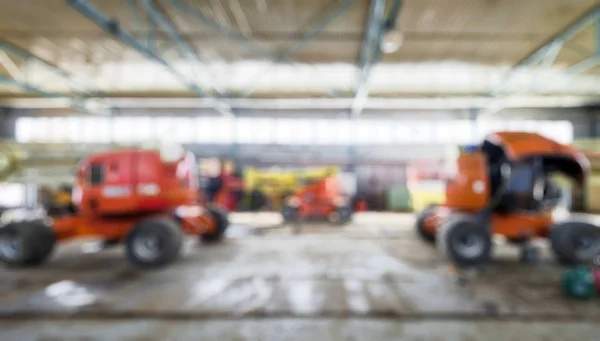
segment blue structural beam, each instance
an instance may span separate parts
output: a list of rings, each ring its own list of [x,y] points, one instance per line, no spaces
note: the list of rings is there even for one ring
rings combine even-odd
[[[55,65],[7,41],[0,41],[0,50],[6,53],[11,57],[20,59],[24,63],[31,61],[38,63],[61,78],[71,87],[70,94],[55,93],[43,90],[20,80],[4,77],[0,77],[0,83],[8,85],[34,95],[51,98],[62,98],[69,99],[72,104],[72,106],[87,113],[96,115],[105,113],[97,112],[89,109],[89,102],[96,101],[103,103],[108,108],[111,106],[105,100],[89,98],[103,96],[103,93],[92,91],[77,81],[72,74],[59,68]]]
[[[157,23],[162,26],[174,42],[178,50],[182,56],[192,60],[197,66],[204,64],[204,62],[189,43],[180,35],[177,29],[174,25],[159,8],[157,8],[153,0],[140,0],[142,6],[150,17],[152,21]],[[223,95],[224,91],[218,88],[214,89],[221,95]],[[212,84],[217,84],[213,80]]]
[[[11,56],[13,56],[25,62],[33,60],[38,63],[39,63],[66,81],[71,86],[78,89],[83,95],[90,96],[95,96],[99,95],[97,92],[91,91],[74,79],[74,76],[51,63],[13,44],[6,41],[0,41],[0,51],[4,51]]]
[[[572,73],[582,73],[594,68],[600,65],[600,53],[596,53],[596,54],[572,66],[567,69],[567,72]]]
[[[97,115],[98,113],[91,110],[86,106],[86,103],[90,103],[88,99],[76,98],[60,93],[52,92],[44,90],[38,88],[5,76],[0,76],[0,84],[4,84],[28,93],[43,97],[49,98],[68,99],[71,103],[72,106],[84,112],[91,114]]]
[[[148,48],[130,34],[122,29],[120,25],[117,21],[110,18],[86,0],[66,0],[68,4],[97,25],[104,31],[123,43],[132,48],[148,59],[162,66],[178,80],[197,96],[208,99],[216,110],[226,116],[233,116],[230,106],[223,102],[207,95],[203,90],[187,77],[178,71],[154,51]]]
[[[376,63],[380,53],[380,45],[385,25],[385,0],[370,0],[369,14],[365,28],[365,32],[358,63],[358,82],[353,102],[351,108],[351,116],[358,117],[361,113],[368,97],[368,83],[372,66]]]
[[[555,44],[559,44],[562,46],[564,43],[572,38],[588,25],[595,23],[600,13],[600,6],[597,6],[596,8],[588,12],[564,30],[553,37],[542,46],[538,48],[520,61],[513,67],[528,66],[541,60],[550,48]]]
[[[197,21],[211,28],[237,43],[251,52],[270,60],[272,64],[283,62],[289,63],[291,58],[302,50],[306,45],[309,42],[321,33],[329,24],[337,19],[357,2],[357,0],[344,0],[336,7],[327,14],[323,20],[298,40],[294,45],[287,49],[282,54],[277,55],[253,41],[234,31],[227,27],[221,25],[213,19],[206,16],[201,11],[190,6],[185,1],[177,0],[171,0],[172,5],[182,12],[191,16]],[[255,86],[246,90],[240,97],[246,97],[256,90]],[[260,70],[263,73],[267,70]]]
[[[594,39],[595,47],[593,55],[578,63],[568,68],[567,71],[571,73],[582,73],[599,66],[600,64],[600,8],[595,11],[595,18],[593,19],[595,23]]]
[[[596,6],[595,8],[585,14],[564,30],[557,34],[517,63],[515,64],[498,85],[489,91],[489,95],[494,96],[501,92],[504,88],[509,80],[516,71],[530,67],[539,62],[546,66],[550,66],[560,49],[566,46],[569,48],[576,46],[578,51],[582,54],[584,49],[575,44],[568,45],[568,41],[574,37],[585,28],[589,25],[596,24],[596,32],[598,32],[598,22],[600,15],[600,6]],[[590,58],[578,64],[573,66],[573,70],[566,70],[569,72],[583,72],[597,65],[598,46]]]
[[[191,16],[197,21],[204,24],[214,30],[242,46],[248,50],[259,55],[272,60],[278,58],[267,49],[240,34],[228,28],[221,25],[215,20],[204,15],[201,11],[188,5],[185,1],[177,0],[171,0],[172,5],[182,12]]]
[[[287,60],[303,50],[307,44],[318,36],[333,22],[341,16],[355,4],[358,0],[343,0],[341,3],[326,14],[323,20],[307,32],[302,35],[296,42],[282,53],[271,60],[271,64],[268,66]],[[256,86],[252,86],[243,93],[240,97],[246,97],[256,90]],[[259,76],[268,70],[260,70],[260,72],[256,75]]]

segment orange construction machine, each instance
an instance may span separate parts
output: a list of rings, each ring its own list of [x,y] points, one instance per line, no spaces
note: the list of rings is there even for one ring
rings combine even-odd
[[[428,242],[435,242],[453,263],[461,267],[476,267],[488,261],[492,252],[494,235],[501,235],[509,242],[522,246],[522,256],[528,252],[529,241],[535,238],[549,238],[552,250],[560,261],[570,263],[590,263],[600,252],[600,229],[593,225],[578,221],[555,221],[554,214],[562,201],[563,193],[553,181],[551,175],[558,173],[583,185],[589,170],[589,161],[572,147],[560,144],[535,133],[519,132],[500,132],[489,135],[480,145],[461,153],[452,165],[447,181],[445,202],[438,206],[429,206],[417,216],[416,228],[418,235]]]
[[[349,199],[342,194],[338,178],[332,175],[324,177],[318,177],[314,178],[308,177],[301,180],[304,184],[296,192],[285,199],[281,209],[281,213],[285,222],[290,222],[302,220],[323,219],[335,224],[345,224],[351,220],[353,213],[353,209]]]
[[[209,208],[199,203],[198,176],[196,158],[179,146],[164,146],[159,149],[126,149],[91,155],[78,166],[72,198],[76,213],[53,218],[25,220],[10,223],[0,228],[0,260],[10,265],[21,266],[40,264],[50,256],[56,242],[84,236],[97,237],[109,244],[124,243],[128,260],[136,266],[145,267],[157,267],[172,262],[178,256],[184,234],[198,235],[204,242],[214,242],[221,239],[228,225],[227,215],[216,208]]]

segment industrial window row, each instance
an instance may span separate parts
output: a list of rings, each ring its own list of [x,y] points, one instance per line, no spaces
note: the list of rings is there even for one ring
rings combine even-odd
[[[140,142],[152,140],[171,141],[180,143],[249,144],[318,145],[345,145],[349,144],[366,145],[425,144],[443,143],[448,144],[465,144],[477,141],[490,132],[501,130],[537,132],[565,143],[571,142],[573,138],[573,126],[569,121],[529,120],[480,121],[476,123],[466,120],[430,121],[414,121],[374,119],[362,119],[355,121],[344,119],[245,118],[230,119],[217,117],[117,117],[111,118],[75,116],[71,117],[22,117],[17,120],[16,129],[16,139],[20,142],[64,142],[87,143],[128,142]]]

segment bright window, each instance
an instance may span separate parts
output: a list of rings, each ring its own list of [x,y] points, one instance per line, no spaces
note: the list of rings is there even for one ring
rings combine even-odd
[[[82,142],[95,143],[105,143],[110,142],[111,133],[112,135],[111,128],[112,126],[109,118],[85,117],[87,118],[83,118],[83,138]]]
[[[341,120],[336,122],[336,128],[333,133],[336,135],[335,140],[338,145],[344,145],[348,144],[353,143],[354,139],[354,128],[351,121],[347,120]]]
[[[218,117],[212,119],[211,128],[212,126],[211,142],[217,144],[225,144],[234,143],[233,128],[233,119],[229,118]]]
[[[70,142],[78,142],[82,141],[84,137],[83,126],[83,122],[81,117],[76,116],[72,116],[67,118],[65,124],[66,125],[65,132],[65,139]]]
[[[235,120],[236,130],[236,142],[242,144],[269,144],[273,142],[274,132],[273,125],[273,120],[268,118],[239,118]]]
[[[153,118],[149,117],[133,117],[130,121],[131,127],[130,129],[132,137],[131,138],[132,140],[142,142],[152,140],[153,136]]]
[[[0,183],[0,193],[3,193],[0,196],[0,207],[13,208],[19,207],[25,204],[25,186],[21,184],[9,183]]]
[[[304,119],[276,119],[275,143],[280,144],[311,144],[316,136],[314,133],[313,124],[312,120]]]
[[[17,119],[15,129],[15,137],[18,142],[30,142],[36,139],[34,133],[36,122],[37,124],[37,119],[33,118],[26,117],[22,117]]]
[[[407,125],[409,128],[408,139],[408,143],[411,144],[413,143],[418,144],[431,143],[433,139],[432,136],[433,132],[431,128],[431,122],[417,121],[407,121]]]
[[[114,141],[117,142],[129,142],[133,141],[132,130],[136,128],[132,124],[131,117],[115,117],[112,121],[111,127]]]
[[[315,143],[323,145],[328,145],[335,144],[337,140],[336,132],[338,129],[337,121],[333,119],[319,119],[315,121]]]
[[[196,131],[196,134],[193,139],[196,143],[219,144],[233,143],[232,119],[219,117],[201,117],[194,120],[197,122],[195,127]]]
[[[184,117],[161,117],[155,119],[155,125],[154,130],[155,132],[154,139],[163,142],[187,143],[192,142],[195,135],[195,121],[196,120]]]
[[[430,126],[433,128],[433,142],[448,144],[462,144],[471,143],[473,140],[473,125],[471,121],[467,120],[455,120],[451,121],[432,121]]]
[[[356,120],[356,126],[357,138],[356,140],[357,144],[369,145],[376,144],[380,145],[391,144],[393,141],[393,130],[389,121],[377,120]]]
[[[377,120],[362,119],[356,120],[345,119],[251,118],[195,117],[114,117],[69,116],[71,117],[23,117],[17,119],[15,129],[16,139],[20,142],[63,142],[108,143],[112,137],[115,141],[126,142],[142,142],[154,139],[182,143],[217,144],[228,144],[236,141],[243,144],[324,145],[347,145],[353,143],[369,145],[418,144],[438,143],[449,144],[463,144],[477,142],[491,132],[500,131],[525,131],[536,132],[564,143],[571,143],[573,139],[573,124],[568,121],[534,120],[481,120],[477,122],[475,132],[471,120],[423,121]]]
[[[33,135],[34,137],[33,141],[38,142],[49,142],[49,135],[50,119],[46,118],[36,118],[32,128],[33,128]]]

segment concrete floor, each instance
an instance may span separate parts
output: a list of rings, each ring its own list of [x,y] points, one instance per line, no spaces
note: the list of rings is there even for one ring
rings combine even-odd
[[[170,268],[154,271],[140,271],[132,268],[123,260],[123,250],[119,248],[97,252],[79,241],[62,245],[46,266],[34,269],[0,269],[0,340],[190,340],[214,338],[220,340],[501,340],[513,339],[534,340],[597,340],[600,333],[600,300],[581,302],[561,297],[559,281],[562,269],[556,265],[544,247],[542,261],[536,265],[518,264],[518,251],[508,246],[497,245],[493,262],[482,273],[470,275],[466,284],[456,280],[456,274],[435,250],[417,240],[412,230],[413,217],[409,215],[364,213],[356,216],[353,224],[342,228],[313,224],[298,229],[279,227],[277,214],[238,214],[231,217],[234,225],[230,230],[226,242],[220,245],[200,246],[190,239],[182,258]]]

